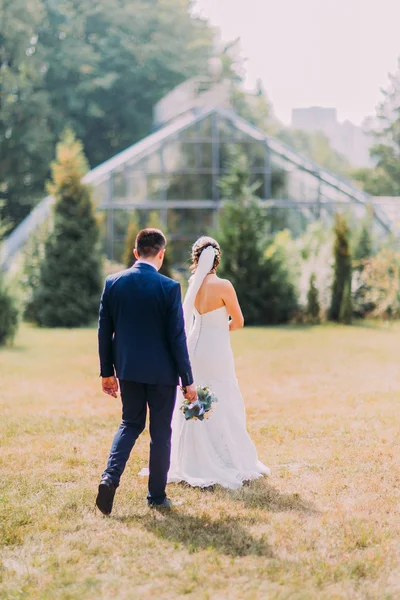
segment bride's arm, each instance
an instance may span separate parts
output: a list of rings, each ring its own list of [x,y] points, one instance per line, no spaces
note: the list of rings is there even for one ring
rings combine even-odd
[[[228,312],[231,318],[229,326],[230,331],[234,331],[239,329],[244,326],[244,319],[239,303],[236,292],[232,284],[228,280],[224,280],[222,288],[222,298],[226,306]]]

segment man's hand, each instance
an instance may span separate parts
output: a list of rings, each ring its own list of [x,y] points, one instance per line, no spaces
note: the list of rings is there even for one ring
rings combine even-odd
[[[194,383],[188,386],[186,386],[183,390],[183,394],[185,399],[191,402],[193,402],[198,399],[197,398],[197,392],[195,384]]]
[[[110,376],[112,377],[103,377],[102,380],[102,388],[103,392],[115,398],[117,398],[118,388],[119,390],[118,383],[118,382],[115,376]]]

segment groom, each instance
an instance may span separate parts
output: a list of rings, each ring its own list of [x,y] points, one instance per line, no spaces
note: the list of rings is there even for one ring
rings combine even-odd
[[[170,508],[172,503],[166,496],[165,490],[170,462],[171,440],[171,423],[176,397],[176,390],[179,377],[187,399],[193,401],[197,396],[187,349],[181,300],[180,284],[157,273],[163,263],[166,246],[166,239],[163,233],[156,229],[144,229],[137,235],[134,253],[137,261],[132,268],[110,276],[106,280],[100,304],[98,335],[100,363],[103,392],[117,398],[119,380],[122,403],[122,422],[113,441],[106,469],[100,481],[96,505],[105,516],[111,514],[115,492],[135,442],[145,427],[147,406],[150,414],[150,452],[148,492],[147,501],[150,506]]]

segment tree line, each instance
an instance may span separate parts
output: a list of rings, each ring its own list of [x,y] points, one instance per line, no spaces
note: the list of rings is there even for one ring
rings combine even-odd
[[[64,3],[52,0],[0,0],[0,198],[3,202],[1,215],[17,225],[29,212],[35,202],[42,196],[56,142],[65,127],[71,127],[83,143],[90,166],[94,167],[144,136],[151,130],[153,106],[169,91],[188,78],[206,73],[209,59],[213,55],[215,33],[207,22],[190,14],[191,0],[73,0]]]

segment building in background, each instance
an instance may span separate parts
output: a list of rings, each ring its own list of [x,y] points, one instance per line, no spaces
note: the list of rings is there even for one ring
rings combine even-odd
[[[311,132],[322,132],[329,140],[333,149],[345,156],[352,166],[357,167],[365,167],[372,166],[372,162],[369,155],[370,148],[373,143],[373,139],[365,132],[363,127],[359,127],[347,120],[342,123],[338,121],[336,108],[311,107],[307,108],[296,108],[292,110],[291,128]]]
[[[352,214],[355,219],[361,218],[372,199],[358,188],[336,176],[240,117],[232,110],[228,85],[201,78],[195,78],[184,83],[173,90],[154,107],[154,130],[150,135],[93,169],[82,180],[92,186],[98,211],[103,214],[102,235],[104,252],[111,260],[120,261],[125,247],[125,238],[131,213],[135,212],[141,227],[148,223],[150,212],[157,212],[171,242],[171,259],[175,265],[184,265],[188,257],[188,250],[197,237],[213,231],[223,201],[220,191],[220,180],[227,172],[229,159],[234,149],[247,156],[250,184],[257,184],[256,192],[267,213],[274,216],[274,230],[289,228],[295,235],[301,232],[310,220],[323,219],[330,227],[336,210],[344,210]],[[0,250],[0,266],[9,269],[26,241],[42,222],[51,216],[53,198],[49,196],[41,201],[32,212],[8,237]],[[374,208],[376,230],[386,233],[392,231],[393,223],[379,207]],[[336,118],[334,113],[327,119],[334,124]]]

